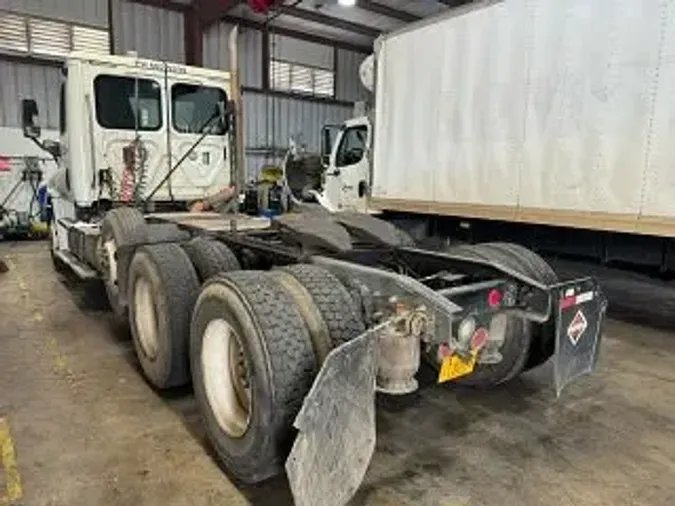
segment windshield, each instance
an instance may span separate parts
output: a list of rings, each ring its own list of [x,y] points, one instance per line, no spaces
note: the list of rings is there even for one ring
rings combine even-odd
[[[201,86],[189,84],[174,84],[171,90],[173,128],[180,133],[188,133],[201,134],[207,129],[210,135],[224,135],[226,131],[226,126],[222,124],[214,114],[218,112],[219,102],[225,106],[227,98],[225,92],[218,88]]]
[[[94,79],[96,115],[97,120],[102,127],[110,129],[135,130],[159,130],[162,125],[161,102],[161,92],[159,83],[153,80],[119,76],[105,75],[99,75]]]

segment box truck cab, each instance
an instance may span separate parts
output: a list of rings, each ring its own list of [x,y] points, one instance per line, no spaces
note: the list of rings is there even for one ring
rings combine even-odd
[[[370,173],[372,126],[367,115],[350,119],[343,123],[332,145],[331,153],[324,155],[327,162],[323,192],[319,199],[327,208],[337,211],[351,211],[366,212]]]

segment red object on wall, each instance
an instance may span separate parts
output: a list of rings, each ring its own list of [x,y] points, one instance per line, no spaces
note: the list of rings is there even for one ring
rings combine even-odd
[[[272,7],[276,0],[248,0],[248,4],[253,11],[257,13],[265,13]]]
[[[4,156],[0,155],[0,172],[6,172],[11,171],[10,160],[9,158]]]

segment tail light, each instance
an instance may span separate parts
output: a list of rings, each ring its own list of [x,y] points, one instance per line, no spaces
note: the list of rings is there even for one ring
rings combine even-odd
[[[501,292],[497,289],[492,289],[488,295],[487,301],[490,308],[495,308],[500,306],[503,297]]]

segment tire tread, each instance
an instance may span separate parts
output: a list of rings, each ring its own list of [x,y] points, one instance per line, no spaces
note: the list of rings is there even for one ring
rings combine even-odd
[[[281,268],[296,278],[309,292],[327,327],[333,348],[353,339],[365,331],[365,324],[356,305],[354,300],[345,286],[329,271],[319,266],[307,264],[298,264]]]

